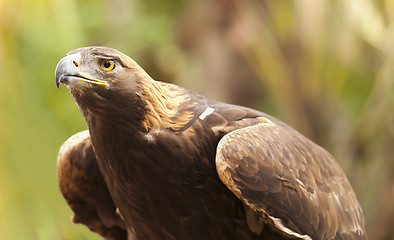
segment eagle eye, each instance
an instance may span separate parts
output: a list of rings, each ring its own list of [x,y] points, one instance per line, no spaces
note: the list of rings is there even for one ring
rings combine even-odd
[[[106,71],[110,71],[114,69],[115,68],[115,64],[114,60],[103,59],[102,61],[101,59],[100,66],[101,68]]]

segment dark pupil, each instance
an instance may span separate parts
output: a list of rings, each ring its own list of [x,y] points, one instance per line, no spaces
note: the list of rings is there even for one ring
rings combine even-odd
[[[105,69],[106,68],[110,68],[111,65],[110,61],[105,61],[104,64]]]

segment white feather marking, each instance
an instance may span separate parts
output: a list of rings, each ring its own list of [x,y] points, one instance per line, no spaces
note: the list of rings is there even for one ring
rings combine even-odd
[[[257,117],[259,118],[255,118],[261,121],[260,124],[263,124],[271,126],[275,126],[275,125],[272,121],[267,118],[263,117]]]
[[[305,190],[305,186],[303,182],[298,179],[296,179],[297,182],[300,186],[301,184],[301,188],[302,186]]]
[[[284,225],[282,220],[280,218],[276,218],[269,215],[269,216],[273,222],[276,227],[284,233],[290,236],[297,237],[295,238],[306,240],[312,240],[310,236],[308,235],[303,235],[296,232],[290,229]]]
[[[338,204],[338,205],[342,205],[342,204],[338,196],[335,192],[331,193],[333,194],[335,199]]]
[[[207,109],[198,117],[202,120],[204,120],[206,117],[214,112],[214,109],[210,107],[205,108]]]
[[[146,139],[148,143],[155,143],[156,137],[149,133],[145,135],[145,139]]]

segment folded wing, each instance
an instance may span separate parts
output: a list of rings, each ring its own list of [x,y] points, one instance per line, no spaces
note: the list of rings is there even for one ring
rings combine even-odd
[[[88,131],[82,131],[69,138],[62,146],[59,151],[57,169],[59,187],[61,192],[69,205],[75,214],[73,218],[73,223],[81,223],[87,226],[90,230],[98,233],[106,239],[115,240],[127,239],[127,234],[123,221],[118,213],[102,176],[93,150]]]
[[[301,239],[366,239],[364,223],[362,212],[355,195],[349,183],[340,167],[332,156],[322,148],[312,142],[293,129],[285,125],[278,125],[265,118],[260,118],[261,122],[255,125],[236,130],[225,135],[218,144],[216,159],[217,170],[220,178],[223,182],[237,197],[241,199],[246,207],[246,211],[249,227],[258,234],[262,231],[262,222],[269,223],[273,228],[277,229],[285,235]]]

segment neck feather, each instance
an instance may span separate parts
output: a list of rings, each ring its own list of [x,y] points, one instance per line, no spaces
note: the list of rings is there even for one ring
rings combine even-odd
[[[137,95],[140,95],[144,101],[146,110],[146,114],[142,124],[148,132],[149,130],[160,128],[171,128],[175,130],[180,127],[188,123],[194,116],[194,115],[190,108],[194,105],[190,99],[190,94],[182,88],[171,84],[155,81],[150,79],[144,83],[143,90]]]

